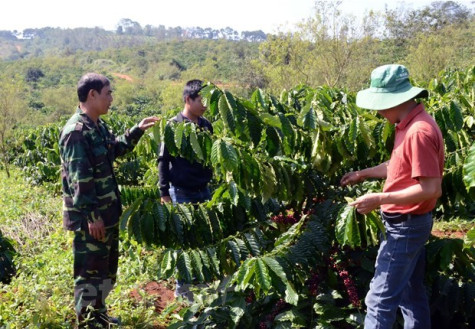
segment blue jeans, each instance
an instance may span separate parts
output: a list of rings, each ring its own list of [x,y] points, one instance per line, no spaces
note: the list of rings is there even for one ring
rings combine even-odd
[[[370,289],[365,300],[367,308],[367,313],[365,319],[365,329],[391,329],[396,319],[397,308],[401,309],[404,319],[404,329],[426,329],[431,328],[429,304],[424,284],[425,262],[425,244],[429,237],[433,223],[431,213],[420,215],[408,215],[407,220],[399,223],[390,223],[383,217],[386,230],[386,239],[381,242],[375,266],[375,272],[370,284]]]
[[[176,187],[171,185],[169,189],[170,196],[174,204],[179,203],[198,203],[205,202],[211,199],[211,194],[209,188],[207,187],[200,189],[193,190],[182,188]]]
[[[211,199],[211,195],[210,191],[208,187],[202,189],[192,190],[181,188],[176,187],[171,185],[169,189],[170,196],[172,200],[173,204],[182,203],[198,203],[205,202]],[[187,299],[190,303],[194,301],[193,294],[190,290],[191,284],[186,284],[181,280],[176,280],[176,284],[175,295],[176,297],[180,296]]]

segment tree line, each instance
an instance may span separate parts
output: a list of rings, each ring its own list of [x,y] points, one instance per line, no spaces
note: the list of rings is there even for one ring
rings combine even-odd
[[[300,84],[314,87],[324,85],[355,91],[367,85],[367,78],[374,67],[391,62],[404,64],[419,84],[432,80],[441,70],[465,70],[473,64],[474,52],[473,32],[474,27],[473,10],[453,1],[436,2],[418,9],[403,7],[368,12],[361,21],[341,11],[341,2],[316,1],[314,14],[299,24],[293,32],[281,32],[267,35],[265,41],[253,42],[231,38],[214,39],[216,30],[198,28],[188,33],[188,37],[180,37],[170,32],[173,28],[157,27],[141,27],[139,23],[126,19],[121,20],[115,32],[98,28],[58,29],[49,28],[24,30],[22,34],[33,37],[19,40],[12,37],[12,32],[0,31],[0,62],[1,80],[5,96],[15,90],[16,104],[5,103],[10,108],[1,111],[18,113],[19,120],[31,126],[55,121],[59,118],[68,116],[76,105],[75,84],[84,71],[96,71],[110,77],[114,84],[114,110],[131,116],[175,110],[183,105],[180,96],[183,82],[197,77],[210,81],[240,96],[247,97],[252,90],[259,88],[276,94]],[[235,35],[235,31],[229,28],[221,30],[227,35]],[[198,35],[207,35],[212,39],[199,39]]]
[[[162,25],[157,26],[147,25],[143,27],[137,22],[125,17],[119,21],[115,31],[109,31],[99,27],[89,28],[78,28],[68,29],[48,27],[40,28],[28,28],[21,31],[0,31],[0,58],[8,60],[14,60],[61,53],[71,54],[81,51],[99,51],[111,48],[118,48],[135,46],[167,40],[187,40],[194,39],[217,40],[227,40],[253,42],[264,42],[268,36],[261,30],[240,32],[228,27],[217,29],[197,27],[166,27]]]

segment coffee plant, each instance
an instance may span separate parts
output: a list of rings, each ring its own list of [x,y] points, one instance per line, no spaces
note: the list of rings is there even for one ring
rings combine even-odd
[[[198,290],[194,303],[180,313],[180,320],[169,328],[206,327],[275,328],[320,327],[339,328],[362,327],[363,314],[362,301],[372,275],[377,246],[380,238],[384,238],[384,228],[378,214],[360,215],[345,202],[367,192],[381,190],[381,183],[370,181],[356,187],[340,189],[337,182],[344,172],[379,164],[390,156],[394,128],[371,111],[355,107],[354,96],[343,91],[324,87],[315,89],[299,86],[276,97],[257,89],[249,99],[239,99],[209,83],[201,92],[208,109],[207,116],[213,123],[214,134],[198,129],[191,123],[163,123],[155,128],[146,148],[152,150],[162,141],[172,154],[213,167],[215,189],[211,201],[199,205],[183,204],[173,205],[161,204],[158,197],[139,196],[124,212],[120,225],[136,240],[161,251],[159,273],[161,278],[175,277],[190,283],[209,283],[209,288]],[[428,111],[435,117],[442,131],[446,145],[446,163],[442,197],[434,213],[437,219],[449,220],[455,216],[474,219],[474,199],[474,69],[465,72],[448,72],[430,84],[431,97],[426,103]],[[428,245],[430,255],[427,276],[433,310],[445,310],[434,314],[435,323],[456,323],[461,329],[473,321],[474,261],[473,236],[471,232],[467,241],[432,238]],[[458,303],[450,302],[456,294]]]
[[[60,168],[60,160],[58,144],[59,140],[59,129],[58,125],[52,125],[45,127],[39,127],[22,131],[17,131],[15,136],[12,141],[13,146],[11,149],[10,154],[13,164],[21,168],[29,183],[34,184],[39,184],[47,182],[53,184],[55,190],[59,190],[60,176],[59,172]]]

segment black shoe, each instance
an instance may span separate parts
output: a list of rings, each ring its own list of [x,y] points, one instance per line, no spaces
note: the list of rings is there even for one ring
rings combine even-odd
[[[97,321],[96,317],[91,315],[90,313],[87,317],[83,317],[83,316],[78,317],[78,324],[77,329],[104,329],[104,326]]]
[[[95,316],[96,321],[106,328],[110,328],[112,326],[116,326],[121,324],[119,318],[112,317],[110,316],[106,313],[100,313]]]
[[[89,320],[91,321],[86,321],[80,322],[76,328],[79,329],[104,329],[109,328],[107,325],[107,327],[95,320]]]
[[[96,313],[92,318],[81,321],[80,322],[77,328],[80,329],[109,329],[115,326],[121,325],[120,320],[120,319],[113,317],[108,316],[107,313]]]

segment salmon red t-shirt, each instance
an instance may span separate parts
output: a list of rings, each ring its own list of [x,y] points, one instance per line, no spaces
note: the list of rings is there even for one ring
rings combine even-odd
[[[394,192],[418,184],[418,177],[434,177],[441,178],[443,174],[444,162],[444,145],[441,132],[435,121],[424,109],[423,105],[419,104],[416,108],[411,111],[396,127],[394,147],[391,156],[387,170],[387,178],[382,192]],[[382,211],[392,213],[396,212],[400,213],[423,214],[433,210],[436,204],[437,199],[431,199],[418,203],[402,205],[386,204],[381,206]]]

